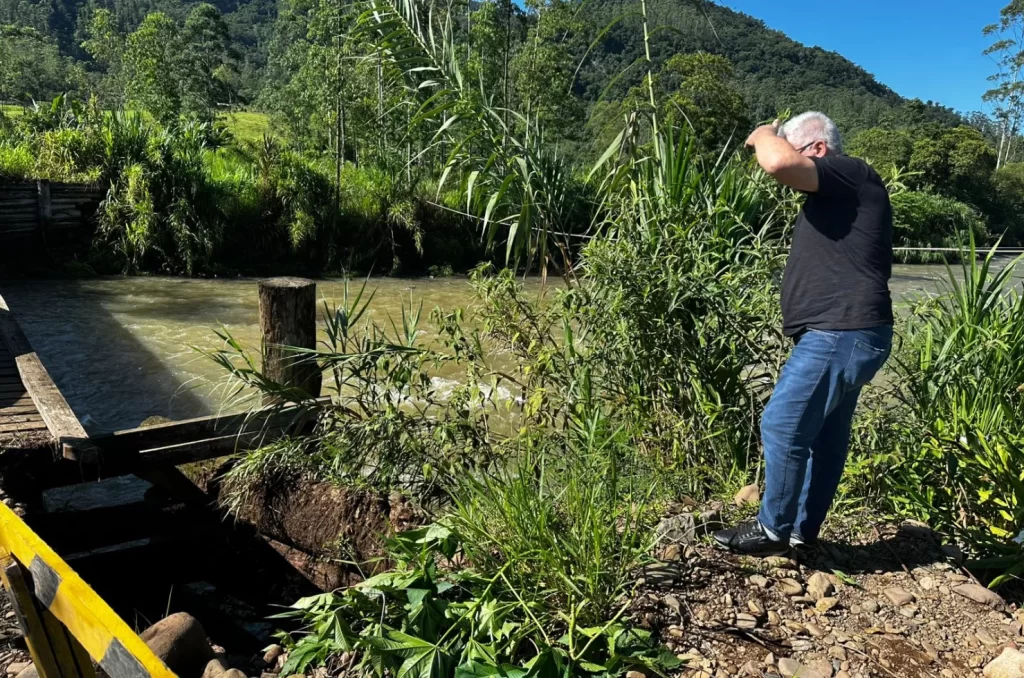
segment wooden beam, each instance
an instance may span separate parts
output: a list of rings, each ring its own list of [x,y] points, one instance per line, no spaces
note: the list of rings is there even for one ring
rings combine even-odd
[[[23,384],[43,418],[52,436],[59,440],[66,438],[86,438],[87,434],[80,422],[55,384],[38,356],[32,349],[4,299],[0,295],[0,335],[15,360]]]
[[[329,402],[329,398],[320,398],[305,406],[269,407],[243,413],[210,416],[120,431],[108,434],[64,440],[64,457],[86,463],[108,463],[120,458],[131,457],[144,450],[156,451],[162,448],[174,448],[192,441],[207,447],[211,439],[218,439],[217,449],[224,450],[227,446],[227,441],[236,437],[245,438],[245,445],[265,434],[279,437],[282,430],[299,430],[312,421],[316,405]]]

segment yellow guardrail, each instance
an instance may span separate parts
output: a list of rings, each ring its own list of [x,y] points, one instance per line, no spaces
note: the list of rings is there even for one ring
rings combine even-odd
[[[9,508],[0,503],[0,578],[7,590],[40,678],[95,678],[94,662],[111,678],[177,678],[174,674],[109,606],[41,539]]]

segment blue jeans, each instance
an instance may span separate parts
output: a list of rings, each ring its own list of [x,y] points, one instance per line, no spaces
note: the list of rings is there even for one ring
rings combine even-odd
[[[758,519],[768,531],[781,540],[787,540],[794,531],[807,540],[816,539],[839,485],[845,464],[854,412],[862,387],[872,379],[888,358],[892,342],[892,326],[881,326],[868,329],[832,331],[808,330],[800,337],[782,370],[774,391],[762,417],[761,428],[765,459],[765,492]]]

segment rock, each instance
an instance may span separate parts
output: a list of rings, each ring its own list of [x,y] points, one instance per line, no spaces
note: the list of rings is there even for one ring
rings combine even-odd
[[[779,568],[794,569],[798,567],[797,563],[790,558],[782,556],[771,556],[764,558],[763,563],[770,568]]]
[[[173,420],[167,417],[159,415],[153,415],[145,419],[139,424],[138,428],[143,428],[166,424],[173,423]]]
[[[812,650],[814,647],[814,643],[810,640],[802,638],[794,638],[789,640],[789,645],[794,652],[806,652]]]
[[[682,613],[682,605],[678,598],[671,594],[667,594],[663,599],[664,605],[674,611],[676,614],[681,615]]]
[[[839,605],[839,601],[833,597],[825,597],[818,600],[814,607],[819,614],[825,614],[833,610]]]
[[[29,665],[16,675],[16,678],[38,678],[38,672],[33,663],[29,663]]]
[[[961,549],[955,545],[943,545],[941,548],[942,553],[946,556],[946,558],[958,565],[962,564],[964,560],[964,555]]]
[[[867,601],[866,601],[860,605],[861,611],[866,614],[876,614],[880,611],[880,606],[877,601],[872,599]]]
[[[230,669],[221,674],[220,678],[247,678],[245,673],[238,669]]]
[[[810,607],[815,605],[815,601],[812,597],[808,596],[801,595],[799,596],[793,596],[791,600],[795,604],[804,607]]]
[[[269,666],[273,666],[284,651],[283,646],[276,644],[274,644],[267,647],[262,660]]]
[[[816,572],[807,580],[807,591],[808,595],[817,601],[823,598],[831,596],[834,591],[834,587],[832,583],[824,573]]]
[[[750,583],[758,588],[763,589],[767,588],[768,584],[768,579],[762,575],[756,574],[750,576],[748,580]]]
[[[206,634],[200,623],[190,615],[182,612],[173,614],[159,621],[144,631],[140,637],[166,665],[172,671],[180,676],[201,676],[208,662],[215,657],[207,639]]]
[[[635,670],[631,670],[626,673],[626,678],[647,678],[644,673]]]
[[[930,591],[936,587],[936,582],[931,576],[927,576],[920,579],[918,583],[921,588],[926,591]]]
[[[680,560],[681,554],[681,544],[673,542],[665,546],[661,553],[661,560],[666,561],[675,561]]]
[[[912,603],[915,599],[914,595],[901,588],[893,587],[884,590],[884,594],[894,606],[900,607]]]
[[[842,662],[847,660],[847,654],[846,650],[842,647],[838,645],[835,645],[830,647],[827,654],[831,658]]]
[[[764,608],[759,601],[754,600],[750,600],[747,604],[748,609],[750,613],[758,617],[762,617],[765,613]]]
[[[815,676],[820,676],[823,678],[831,678],[833,671],[833,667],[830,661],[820,658],[806,660],[806,667],[811,673],[808,675]]]
[[[744,613],[739,613],[736,615],[735,626],[738,628],[747,630],[751,630],[756,628],[758,624],[756,617],[750,614]]]
[[[829,668],[828,673],[824,674],[814,668],[802,664],[791,658],[780,658],[778,664],[778,669],[783,678],[831,678],[831,668]]]
[[[206,666],[202,675],[202,678],[221,678],[223,674],[229,670],[229,666],[220,658],[214,658],[209,661]]]
[[[1004,600],[996,593],[989,589],[976,584],[962,584],[951,589],[958,594],[974,601],[980,604],[986,605],[995,609],[1002,609],[1004,606]]]
[[[739,675],[745,677],[755,677],[760,678],[762,673],[757,663],[752,660],[750,660],[741,667]]]
[[[687,544],[693,543],[696,537],[696,521],[694,515],[688,511],[663,518],[656,527],[656,533],[659,538],[666,541]]]
[[[734,502],[736,506],[740,506],[755,505],[759,503],[760,499],[760,494],[758,485],[754,484],[750,484],[740,489],[734,497]]]
[[[991,633],[984,629],[977,629],[974,635],[983,645],[992,646],[1000,645],[1001,643],[993,637]]]
[[[778,612],[774,610],[770,610],[767,615],[769,625],[776,626],[782,623],[782,619]]]
[[[802,585],[794,579],[790,578],[784,578],[777,583],[781,592],[788,596],[799,596],[803,594],[804,590]]]
[[[816,638],[823,638],[826,634],[824,630],[819,626],[813,622],[809,622],[804,625],[806,630],[807,630],[808,634]]]
[[[935,541],[935,533],[927,524],[919,521],[911,520],[907,520],[899,527],[899,532],[907,536],[931,542]]]
[[[16,676],[29,667],[33,662],[15,662],[8,665],[8,666],[6,671],[8,675]]]
[[[1001,655],[984,667],[983,675],[987,678],[1024,678],[1024,654],[1018,650],[1010,648],[1005,648]]]

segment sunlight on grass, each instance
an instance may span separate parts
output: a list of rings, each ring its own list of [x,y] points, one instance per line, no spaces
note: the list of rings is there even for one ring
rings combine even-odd
[[[229,131],[240,141],[260,141],[264,135],[270,132],[269,117],[263,113],[242,111],[218,115],[218,119],[225,122]]]

